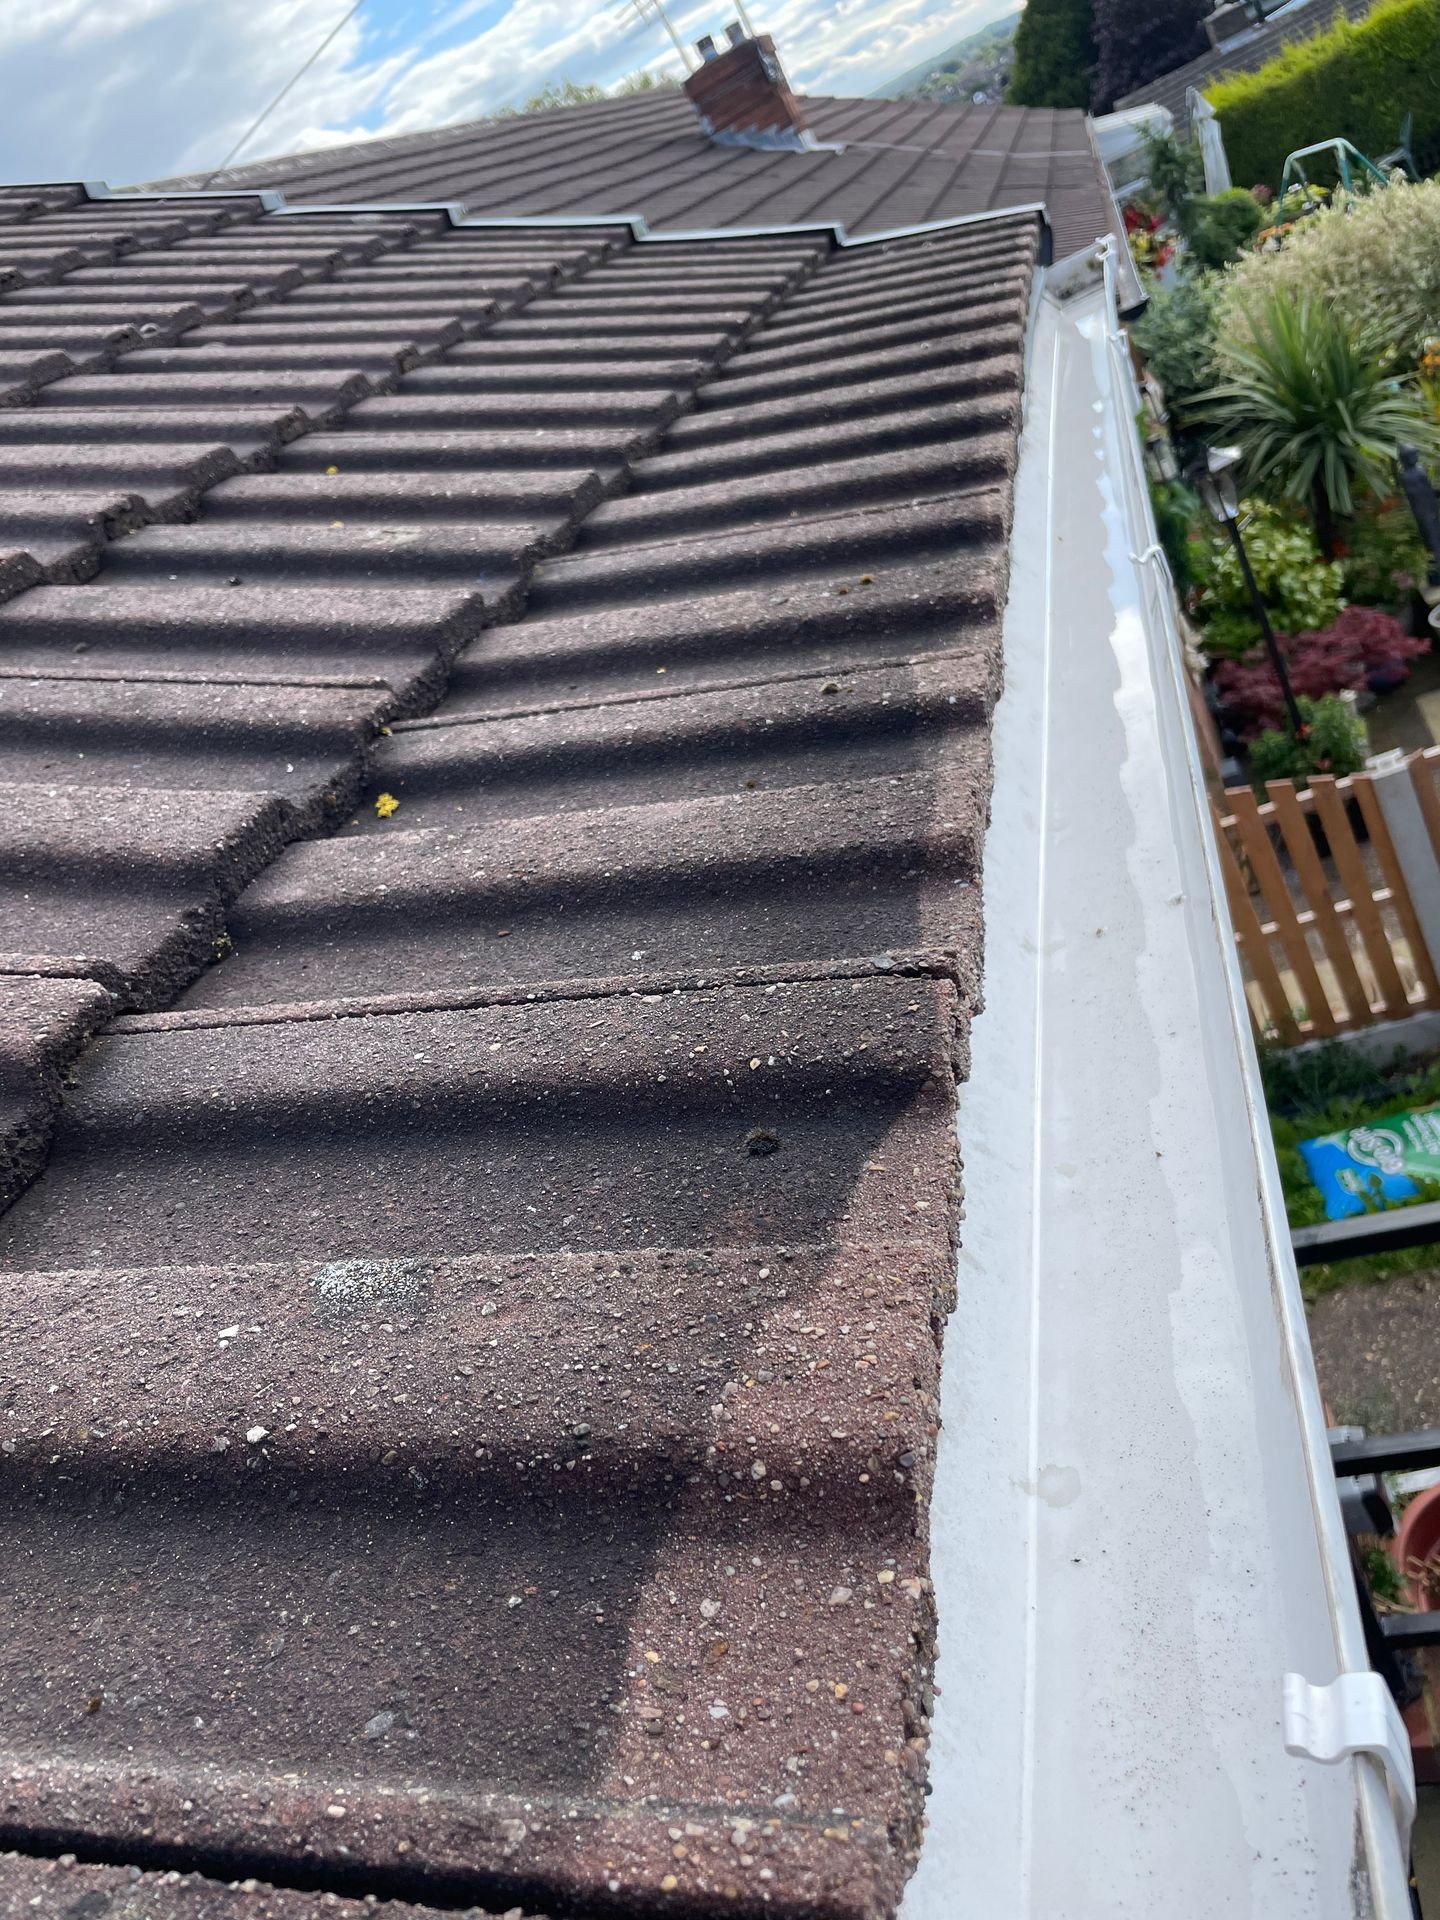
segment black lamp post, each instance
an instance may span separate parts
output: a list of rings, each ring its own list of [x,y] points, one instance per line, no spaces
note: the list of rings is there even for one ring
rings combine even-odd
[[[1239,524],[1239,503],[1236,471],[1240,458],[1239,449],[1203,447],[1188,469],[1188,476],[1212,517],[1224,526],[1234,548],[1272,669],[1280,686],[1291,732],[1298,741],[1307,738],[1309,729],[1298,707],[1285,664],[1243,542]]]
[[[1435,490],[1419,458],[1418,451],[1412,444],[1402,443],[1398,446],[1399,462],[1399,479],[1420,532],[1430,553],[1428,584],[1432,587],[1440,587],[1440,509]]]

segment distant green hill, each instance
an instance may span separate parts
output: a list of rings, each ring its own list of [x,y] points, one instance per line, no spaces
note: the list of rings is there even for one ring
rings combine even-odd
[[[872,97],[895,98],[931,90],[935,82],[952,74],[957,75],[962,67],[999,52],[1012,40],[1022,9],[1017,10],[973,32],[952,46],[874,90]]]

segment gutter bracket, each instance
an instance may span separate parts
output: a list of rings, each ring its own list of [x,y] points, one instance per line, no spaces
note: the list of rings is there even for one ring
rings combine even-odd
[[[1363,1755],[1376,1759],[1384,1773],[1400,1831],[1402,1846],[1407,1856],[1417,1802],[1415,1775],[1408,1735],[1395,1700],[1380,1673],[1350,1671],[1325,1685],[1312,1685],[1300,1673],[1286,1672],[1283,1683],[1283,1722],[1285,1751],[1295,1757],[1306,1757],[1328,1765]]]

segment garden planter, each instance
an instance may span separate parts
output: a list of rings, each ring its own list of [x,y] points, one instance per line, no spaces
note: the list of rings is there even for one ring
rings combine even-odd
[[[1391,1545],[1391,1553],[1403,1582],[1407,1601],[1420,1612],[1440,1611],[1440,1599],[1430,1592],[1426,1584],[1411,1579],[1406,1571],[1415,1562],[1424,1562],[1440,1554],[1440,1485],[1421,1492],[1404,1508],[1398,1533]],[[1421,1696],[1404,1709],[1403,1715],[1418,1781],[1429,1784],[1440,1783],[1440,1713],[1437,1709],[1437,1683],[1440,1679],[1440,1666],[1434,1649],[1419,1649],[1412,1657],[1423,1681]]]
[[[1412,1565],[1440,1558],[1440,1485],[1423,1490],[1405,1507],[1392,1551],[1399,1571],[1405,1583],[1407,1597],[1418,1612],[1440,1611],[1440,1594],[1432,1593],[1427,1583],[1413,1579],[1409,1571]]]
[[[1400,687],[1409,676],[1409,663],[1398,663],[1392,666],[1378,668],[1366,675],[1366,687],[1374,695],[1379,695],[1393,691]]]

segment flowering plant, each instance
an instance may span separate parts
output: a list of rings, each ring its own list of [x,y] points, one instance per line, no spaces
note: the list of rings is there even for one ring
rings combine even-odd
[[[1174,255],[1174,239],[1166,230],[1162,217],[1131,202],[1124,211],[1124,223],[1132,258],[1139,267],[1155,271],[1167,264]]]

